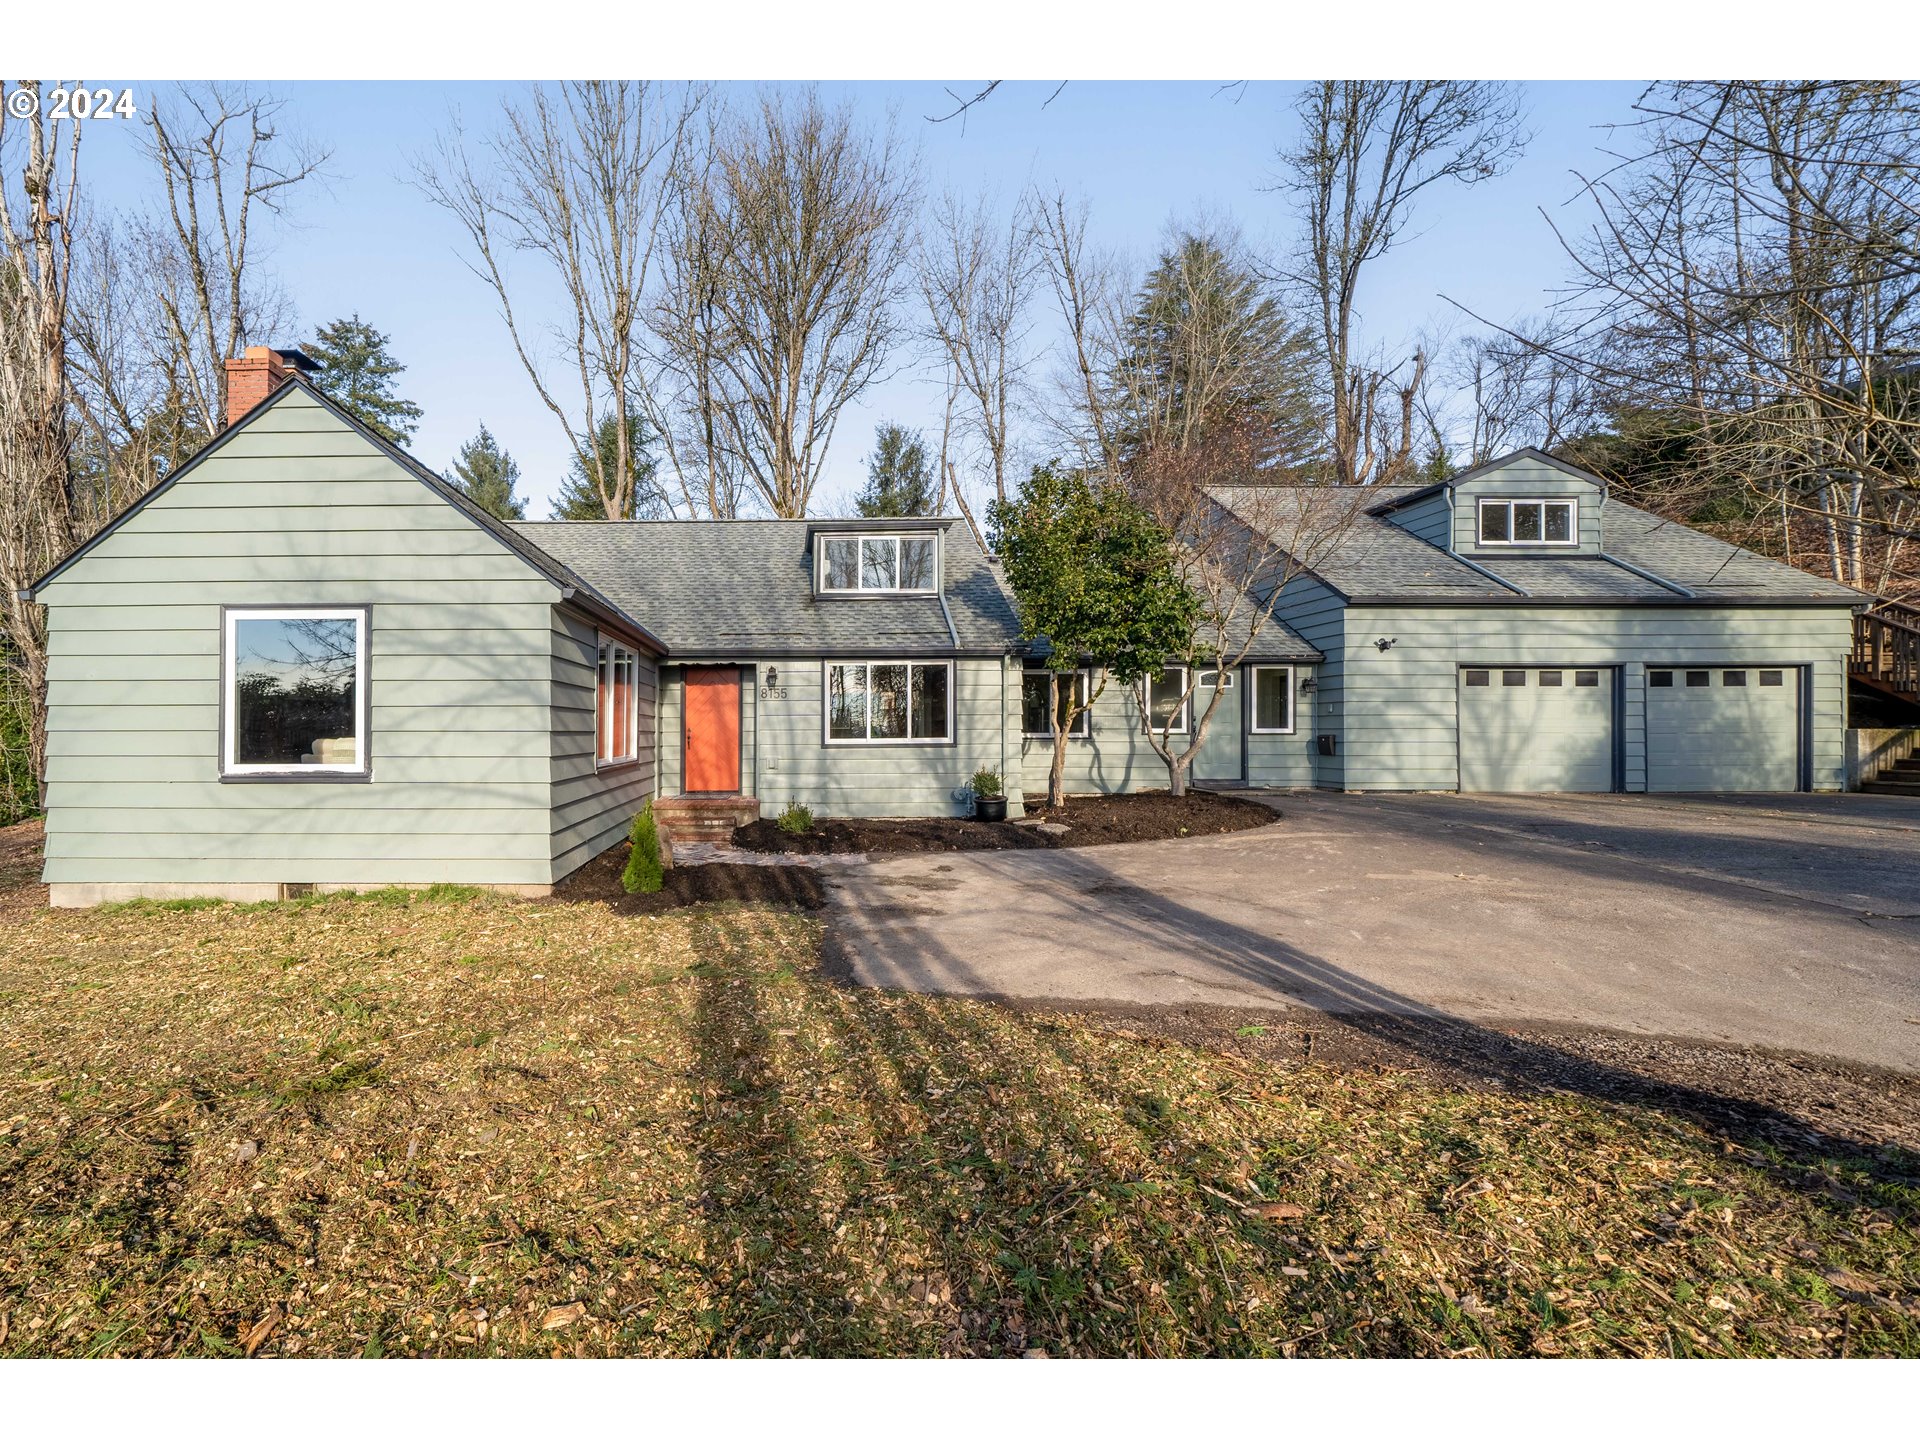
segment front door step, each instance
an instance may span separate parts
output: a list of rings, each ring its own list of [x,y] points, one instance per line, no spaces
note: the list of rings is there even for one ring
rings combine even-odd
[[[737,826],[750,823],[759,817],[759,801],[752,797],[728,796],[682,796],[654,801],[655,822],[675,843],[704,842],[727,843]]]

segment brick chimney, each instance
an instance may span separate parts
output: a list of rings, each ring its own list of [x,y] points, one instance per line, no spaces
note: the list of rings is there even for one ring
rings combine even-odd
[[[297,372],[313,372],[321,367],[298,349],[275,349],[263,346],[248,346],[242,356],[226,359],[226,425],[230,426],[264,400]]]

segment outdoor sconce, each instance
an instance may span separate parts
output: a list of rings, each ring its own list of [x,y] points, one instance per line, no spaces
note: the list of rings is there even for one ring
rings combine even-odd
[[[766,679],[765,683],[768,688],[773,688],[777,687],[778,681],[778,671],[776,666],[769,665],[766,671]]]
[[[1393,638],[1388,638],[1382,637],[1375,641],[1376,648],[1382,653],[1384,653],[1397,644],[1397,637]]]
[[[1304,693],[1311,693],[1317,689],[1317,677],[1309,676],[1300,682],[1300,690]]]

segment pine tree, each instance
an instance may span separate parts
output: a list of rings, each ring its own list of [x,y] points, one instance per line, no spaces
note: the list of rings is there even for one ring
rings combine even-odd
[[[926,447],[920,434],[890,422],[877,427],[875,450],[867,459],[868,484],[855,501],[860,515],[867,518],[900,518],[933,515],[938,499]]]
[[[454,460],[452,468],[457,481],[468,497],[483,509],[503,520],[523,520],[527,501],[514,493],[521,472],[518,463],[502,449],[483,422],[477,435],[464,446]]]
[[[628,411],[629,453],[634,471],[633,502],[625,515],[609,516],[593,476],[576,456],[552,506],[551,519],[602,521],[610,519],[631,520],[641,513],[654,514],[660,509],[660,496],[655,480],[658,461],[653,452],[653,437],[638,412]],[[609,471],[617,464],[617,417],[610,413],[600,421],[596,435],[596,447],[599,463]]]
[[[315,386],[389,443],[404,444],[412,435],[422,414],[420,407],[394,393],[394,382],[407,369],[388,352],[389,337],[362,321],[357,313],[322,327],[305,349],[321,368],[314,380]]]
[[[1148,275],[1124,328],[1122,357],[1111,378],[1111,409],[1120,418],[1122,450],[1130,456],[1154,447],[1189,448],[1210,429],[1238,432],[1252,443],[1256,468],[1302,468],[1316,461],[1325,444],[1316,387],[1316,354],[1309,334],[1294,324],[1273,288],[1235,245],[1204,235],[1187,234],[1165,252]]]

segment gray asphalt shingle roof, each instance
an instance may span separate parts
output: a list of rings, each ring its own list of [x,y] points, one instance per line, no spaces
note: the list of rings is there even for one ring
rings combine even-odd
[[[1527,604],[1528,600],[1674,604],[1867,603],[1859,592],[1610,498],[1602,511],[1602,554],[1474,556],[1479,568],[1402,528],[1389,517],[1368,512],[1387,503],[1433,490],[1434,486],[1368,487],[1354,493],[1367,507],[1353,514],[1337,543],[1311,560],[1310,571],[1351,600]],[[1270,519],[1294,497],[1277,498],[1272,490],[1225,486],[1212,492],[1221,503],[1242,513],[1263,513]],[[1692,592],[1690,597],[1635,572],[1630,565]],[[1483,570],[1499,575],[1528,593],[1522,596],[1489,578]],[[1325,503],[1303,491],[1298,503]]]
[[[937,595],[821,598],[813,591],[811,532],[838,523],[814,520],[522,522],[511,527],[648,625],[677,656],[860,653],[1000,653],[1017,641],[1017,622],[1008,590],[965,526],[944,520],[945,613]]]

